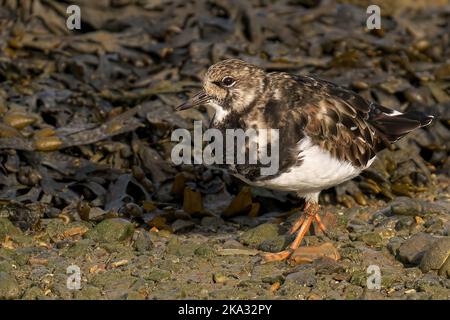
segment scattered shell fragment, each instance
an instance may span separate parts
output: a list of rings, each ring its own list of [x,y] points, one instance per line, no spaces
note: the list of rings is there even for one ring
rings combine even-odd
[[[32,265],[41,265],[45,266],[48,265],[48,259],[36,257],[32,257],[29,259],[29,263]]]
[[[80,227],[75,227],[65,230],[63,234],[64,234],[64,237],[71,237],[77,235],[82,235],[88,231],[89,230],[87,227],[83,226],[78,226]]]
[[[126,259],[121,259],[123,260],[116,261],[112,263],[111,262],[111,267],[113,268],[117,268],[128,264],[130,262]]]

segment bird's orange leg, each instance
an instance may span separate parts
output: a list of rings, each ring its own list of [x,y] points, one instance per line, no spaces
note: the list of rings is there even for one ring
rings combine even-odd
[[[323,223],[319,215],[320,214],[316,214],[314,217],[315,221],[316,221],[317,225],[322,232],[326,234],[327,232],[326,226]]]
[[[326,230],[324,225],[321,220],[318,214],[319,209],[319,205],[315,203],[306,203],[303,215],[299,217],[290,230],[291,235],[299,229],[298,233],[294,241],[290,245],[289,249],[279,252],[275,253],[264,253],[264,259],[269,262],[272,261],[279,261],[287,259],[291,255],[293,251],[299,247],[305,235],[309,229],[314,220],[316,221],[319,227],[322,231]]]
[[[301,227],[304,222],[305,218],[304,214],[302,214],[295,222],[293,226],[291,228],[289,232],[291,235],[298,231],[300,227]]]

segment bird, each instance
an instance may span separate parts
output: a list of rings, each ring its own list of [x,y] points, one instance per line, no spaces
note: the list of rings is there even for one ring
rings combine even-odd
[[[251,185],[276,190],[295,192],[298,197],[306,199],[303,212],[290,228],[289,233],[297,235],[288,248],[279,252],[263,254],[266,261],[281,261],[289,258],[300,245],[305,235],[313,223],[325,233],[327,230],[319,214],[319,195],[321,191],[338,185],[357,176],[371,165],[375,159],[377,153],[414,130],[431,124],[435,117],[418,111],[400,112],[367,100],[351,90],[314,76],[292,74],[284,72],[266,72],[263,68],[236,58],[218,61],[209,67],[203,79],[202,90],[175,109],[183,110],[201,105],[210,105],[215,111],[210,127],[220,129],[277,128],[279,132],[279,169],[274,175],[261,176],[258,164],[244,164],[230,167],[234,175]]]

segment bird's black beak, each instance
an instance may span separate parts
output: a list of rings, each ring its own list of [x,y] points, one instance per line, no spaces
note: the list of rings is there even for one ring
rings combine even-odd
[[[207,96],[203,89],[201,91],[196,94],[187,101],[177,107],[176,108],[177,111],[185,110],[205,103],[210,99],[208,95]]]

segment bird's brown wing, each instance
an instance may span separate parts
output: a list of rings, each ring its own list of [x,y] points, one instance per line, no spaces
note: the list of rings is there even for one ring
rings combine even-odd
[[[354,166],[364,167],[368,164],[369,160],[373,158],[378,150],[384,147],[383,139],[378,133],[376,128],[369,122],[372,105],[357,94],[328,82],[310,77],[297,77],[296,79],[302,92],[302,102],[292,111],[300,113],[304,127],[304,134],[311,138],[312,142],[330,153],[333,157],[351,162]]]
[[[389,144],[396,141],[415,129],[429,125],[435,117],[419,112],[410,112],[402,113],[382,106],[376,103],[368,101],[352,91],[345,89],[326,81],[308,77],[295,77],[298,84],[299,95],[301,103],[297,104],[293,111],[300,113],[304,124],[304,133],[310,137],[312,141],[339,159],[348,161],[356,166],[365,167],[375,154]]]

